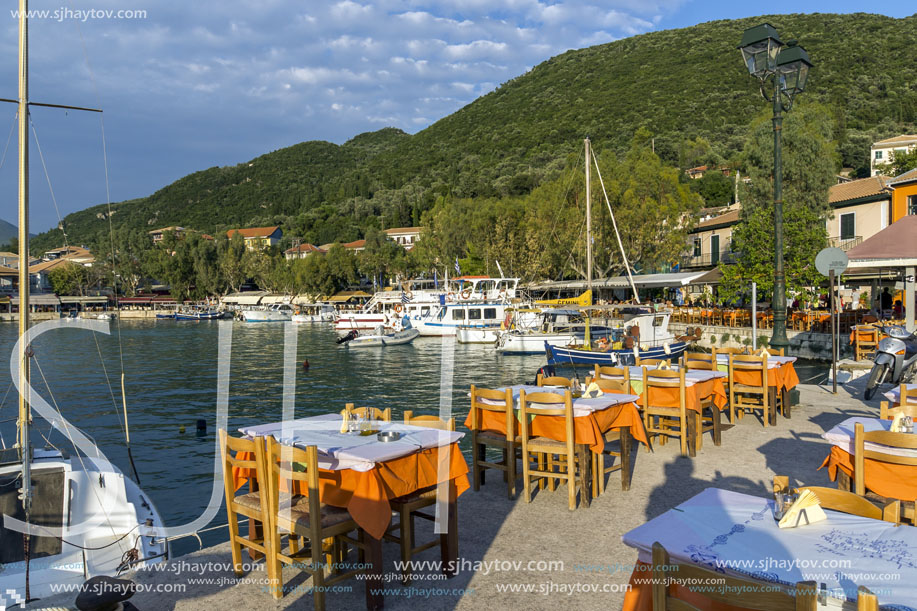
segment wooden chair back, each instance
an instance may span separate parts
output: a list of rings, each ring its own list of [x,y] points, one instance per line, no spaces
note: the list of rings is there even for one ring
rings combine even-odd
[[[513,394],[511,389],[499,390],[481,388],[471,385],[471,413],[472,431],[482,430],[482,412],[492,412],[502,414],[504,422],[507,441],[515,438],[518,428],[514,410]]]
[[[714,354],[708,353],[689,352],[684,355],[684,366],[689,370],[704,370],[717,371],[716,358]]]
[[[349,408],[354,416],[369,420],[391,422],[391,408],[385,408],[384,410],[373,407],[366,407],[354,408],[354,403],[349,403],[345,406]]]
[[[594,374],[590,381],[594,382],[601,380],[626,381],[629,385],[630,377],[630,371],[629,367],[621,367],[603,366],[595,365]]]
[[[455,417],[445,420],[433,415],[422,415],[414,416],[413,411],[407,410],[404,413],[404,423],[408,425],[418,426],[448,431],[455,431]]]
[[[675,436],[679,438],[681,453],[684,457],[688,455],[688,418],[686,402],[685,370],[648,370],[644,368],[642,373],[643,389],[641,402],[645,429],[649,435],[663,435],[663,441],[669,436]],[[678,389],[679,400],[677,406],[663,406],[651,398],[653,388],[664,389]],[[679,430],[676,434],[664,420],[675,420]],[[654,423],[661,418],[659,425]]]
[[[671,363],[667,360],[663,359],[644,359],[637,357],[636,360],[636,365],[644,367],[669,367]]]
[[[652,599],[654,611],[698,611],[697,607],[670,596],[669,584],[675,577],[688,591],[695,587],[697,593],[714,602],[757,611],[817,611],[817,584],[813,581],[796,583],[795,596],[774,588],[763,588],[756,582],[726,575],[692,564],[673,560],[661,543],[655,542],[652,547]],[[716,589],[701,585],[693,586],[689,584],[704,584],[717,583]]]
[[[619,379],[620,380],[608,379],[598,379],[591,383],[595,383],[603,393],[619,393],[630,394],[630,385],[629,380]]]
[[[798,493],[806,488],[816,495],[822,508],[877,520],[882,520],[894,523],[900,522],[901,502],[897,501],[890,502],[884,507],[878,507],[864,497],[851,492],[835,488],[808,486],[797,486],[791,490],[789,486],[789,478],[785,476],[774,476],[774,492],[786,493],[791,492]]]
[[[219,432],[223,466],[224,478],[227,494],[235,490],[232,475],[233,469],[247,469],[256,475],[255,487],[257,491],[257,483],[265,483],[263,466],[257,458],[264,440],[259,436],[254,439],[231,437],[225,429],[220,429]],[[239,458],[239,454],[246,454],[247,458]]]
[[[573,382],[568,378],[560,376],[544,376],[539,372],[536,379],[536,386],[549,386],[567,388],[572,388]]]
[[[740,417],[744,414],[744,409],[762,409],[764,426],[769,426],[770,409],[775,407],[769,405],[768,371],[767,366],[767,355],[752,355],[730,354],[728,365],[728,381],[729,391],[730,421],[736,423],[736,409]],[[736,382],[736,372],[760,372],[760,384],[748,384]]]
[[[762,348],[771,356],[785,356],[784,352],[784,348],[775,349],[773,348]],[[759,348],[758,352],[760,353],[763,350]]]
[[[917,450],[917,435],[885,431],[877,431],[865,432],[862,422],[857,422],[855,426],[854,449],[854,482],[856,495],[866,496],[866,485],[864,473],[865,461],[867,459],[892,464],[910,466],[917,466],[917,456],[902,456],[879,450],[865,448],[865,442],[876,444],[890,448]]]
[[[893,420],[898,414],[902,414],[906,416],[910,416],[912,419],[917,420],[917,403],[913,403],[904,404],[894,407],[890,407],[890,403],[887,401],[882,401],[880,405],[880,419]]]
[[[906,384],[902,383],[899,389],[899,405],[903,406],[906,405],[917,405],[917,388],[908,389]]]
[[[723,348],[714,347],[712,350],[714,355],[720,354],[735,355],[743,355],[748,354],[748,350],[746,348],[730,347],[721,347]]]

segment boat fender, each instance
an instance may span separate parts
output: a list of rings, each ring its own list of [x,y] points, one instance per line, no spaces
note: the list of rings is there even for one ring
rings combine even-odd
[[[646,344],[641,344],[640,347],[641,351],[647,351],[649,348],[650,347]]]
[[[405,294],[406,299],[409,301],[413,300],[413,293],[410,291],[406,291]]]
[[[184,425],[180,425],[179,429],[179,433],[181,434],[185,433],[185,427]]]
[[[671,349],[669,343],[665,343],[663,347],[666,355],[670,355],[671,353]]]
[[[469,288],[470,289],[466,289],[461,292],[461,298],[464,300],[469,300],[472,294],[472,290]]]
[[[310,366],[309,361],[305,359],[302,365],[302,366],[304,370],[308,370]]]

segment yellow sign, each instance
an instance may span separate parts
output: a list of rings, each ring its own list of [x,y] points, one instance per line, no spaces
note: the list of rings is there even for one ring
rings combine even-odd
[[[550,300],[542,300],[534,302],[538,305],[573,305],[583,307],[592,305],[592,290],[586,290],[579,296],[575,298],[558,299]]]

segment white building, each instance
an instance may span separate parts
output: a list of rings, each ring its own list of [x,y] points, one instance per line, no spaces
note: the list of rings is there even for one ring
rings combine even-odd
[[[384,232],[389,238],[405,248],[405,250],[411,250],[421,233],[422,229],[421,227],[401,227],[399,228],[393,228],[384,230]]]
[[[871,176],[875,176],[878,174],[885,174],[883,166],[891,162],[893,159],[895,152],[909,152],[917,148],[917,135],[902,135],[875,142],[871,147],[870,158]]]

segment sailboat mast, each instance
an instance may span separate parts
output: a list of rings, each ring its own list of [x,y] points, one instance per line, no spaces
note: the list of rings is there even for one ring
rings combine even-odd
[[[590,140],[587,136],[585,140],[585,151],[586,165],[585,169],[586,191],[586,232],[587,238],[586,247],[587,269],[587,289],[592,292],[593,268],[592,241],[591,200],[591,163]]]
[[[32,496],[30,465],[31,458],[29,433],[31,417],[27,394],[29,387],[29,360],[27,356],[27,345],[21,339],[25,337],[29,327],[30,293],[29,259],[29,219],[28,215],[29,197],[28,83],[28,26],[27,22],[28,0],[19,0],[19,85],[18,108],[18,138],[19,156],[18,163],[19,179],[18,200],[19,212],[18,219],[19,263],[19,323],[20,351],[17,357],[20,363],[19,376],[19,406],[18,423],[20,456],[22,463],[22,487],[20,492],[24,510],[27,517],[30,511]]]

